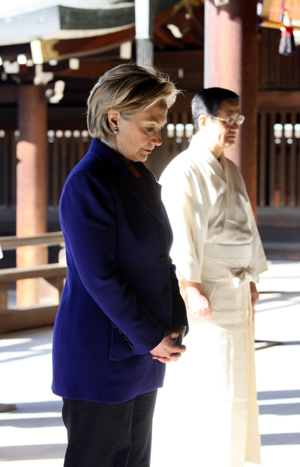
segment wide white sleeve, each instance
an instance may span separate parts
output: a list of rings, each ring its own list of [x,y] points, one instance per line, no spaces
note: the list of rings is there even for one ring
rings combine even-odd
[[[160,182],[162,186],[162,199],[167,211],[173,231],[174,239],[171,251],[171,256],[175,265],[178,278],[182,280],[201,282],[201,273],[203,257],[203,249],[207,234],[207,217],[206,208],[201,196],[200,189],[196,194],[191,174],[187,174],[182,170],[174,170],[170,165],[164,172],[161,177]]]
[[[252,259],[250,264],[250,268],[255,270],[258,275],[262,273],[268,269],[266,257],[263,248],[260,236],[258,230],[256,221],[253,212],[251,204],[244,180],[240,172],[235,165],[229,161],[234,169],[238,176],[237,181],[239,185],[239,189],[242,190],[243,196],[246,198],[245,209],[248,221],[248,228],[250,229],[252,236]]]
[[[241,176],[242,183],[244,188],[244,194],[248,202],[247,203],[246,210],[250,229],[253,237],[252,240],[252,259],[250,267],[255,269],[258,275],[269,269],[268,268],[267,261],[262,244],[260,236],[258,230],[257,225],[252,208],[249,196],[248,195],[243,177]]]
[[[262,273],[268,269],[267,260],[264,251],[259,233],[250,202],[249,199],[249,211],[248,215],[250,220],[250,224],[253,237],[252,242],[252,262],[251,267],[254,267],[256,270],[258,275]]]

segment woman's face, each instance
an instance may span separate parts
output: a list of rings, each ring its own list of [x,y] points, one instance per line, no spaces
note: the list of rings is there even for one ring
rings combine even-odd
[[[110,139],[110,146],[126,158],[134,162],[145,162],[154,148],[162,144],[161,131],[166,122],[167,114],[167,106],[164,102],[159,105],[154,106],[150,109],[140,113],[135,116],[131,120],[127,120],[121,117],[119,113],[113,114],[110,120],[111,125],[113,129],[117,127],[119,132]]]

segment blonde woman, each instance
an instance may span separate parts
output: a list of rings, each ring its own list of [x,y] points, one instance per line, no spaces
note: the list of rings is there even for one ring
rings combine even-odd
[[[93,140],[89,151],[68,177],[60,201],[60,219],[65,241],[68,272],[64,291],[55,324],[53,346],[53,392],[63,398],[63,420],[68,432],[68,443],[64,467],[150,467],[152,419],[157,391],[163,384],[166,363],[177,360],[185,350],[182,340],[186,331],[187,321],[184,303],[180,295],[174,267],[169,256],[172,240],[171,228],[160,195],[160,187],[152,174],[143,164],[155,148],[162,144],[161,131],[166,122],[168,109],[175,101],[178,91],[168,78],[152,68],[145,68],[130,64],[119,66],[107,72],[92,89],[88,102],[88,128]]]

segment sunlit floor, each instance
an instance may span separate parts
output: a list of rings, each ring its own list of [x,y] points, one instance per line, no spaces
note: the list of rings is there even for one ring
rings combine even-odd
[[[283,344],[256,350],[257,386],[260,410],[260,430],[262,442],[262,466],[267,467],[300,467],[300,373],[299,369],[300,353],[300,262],[272,262],[268,272],[263,275],[260,285],[261,299],[257,307],[255,338],[260,341],[278,341]],[[61,400],[51,393],[51,353],[52,327],[1,335],[0,342],[0,404],[16,403],[16,410],[0,413],[0,467],[62,467],[66,443],[66,432],[61,420]],[[189,453],[185,450],[184,465],[181,457],[175,453],[184,450],[181,433],[184,427],[179,426],[174,428],[174,413],[177,409],[177,395],[187,390],[185,411],[190,414],[190,423],[193,423],[193,405],[196,401],[190,400],[187,389],[179,380],[180,366],[184,364],[183,360],[169,365],[164,389],[160,390],[154,420],[152,467],[198,467],[197,459],[189,457]]]

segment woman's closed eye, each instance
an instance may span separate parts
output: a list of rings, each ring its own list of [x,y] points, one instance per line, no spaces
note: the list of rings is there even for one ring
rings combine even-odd
[[[144,131],[148,134],[150,134],[156,132],[162,133],[161,132],[164,128],[164,124],[163,126],[159,128],[155,126],[156,127],[145,127],[145,130]]]

